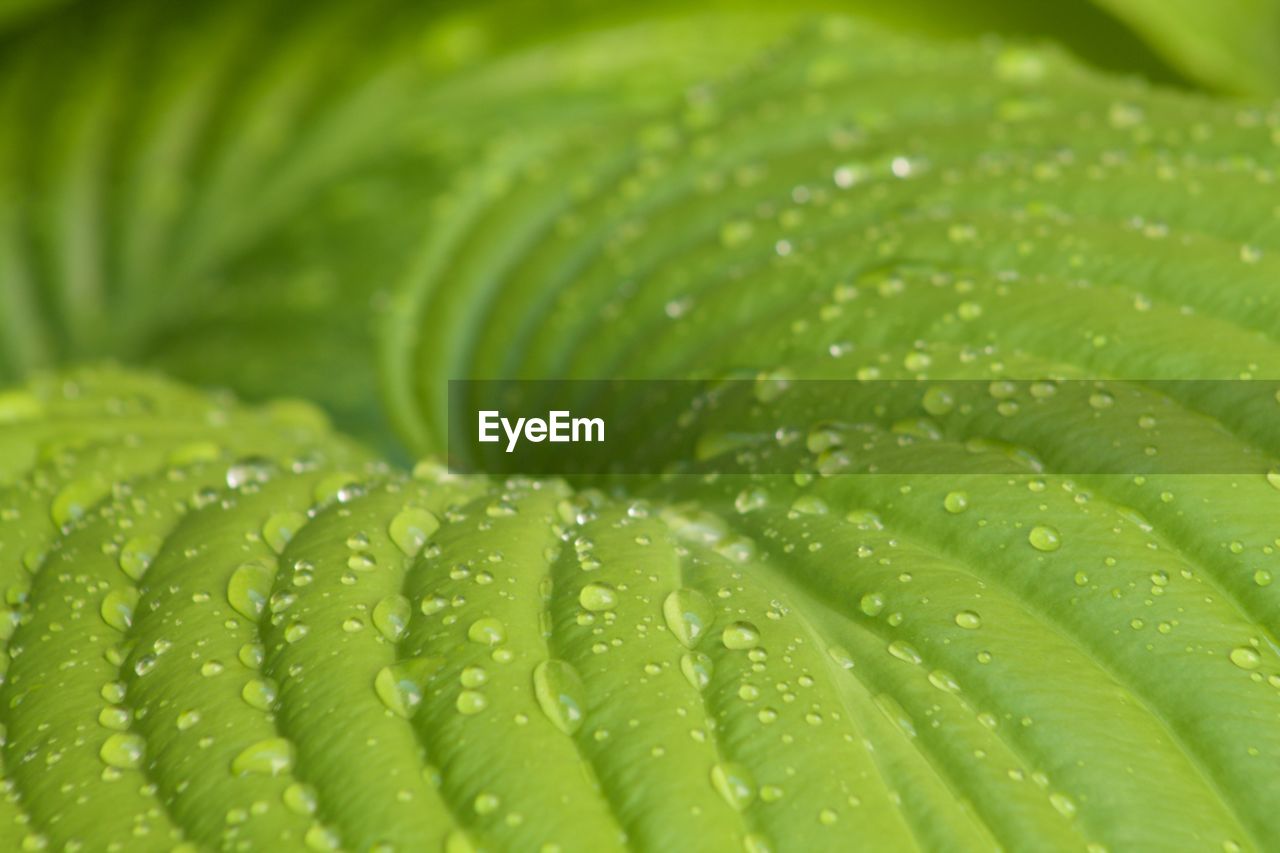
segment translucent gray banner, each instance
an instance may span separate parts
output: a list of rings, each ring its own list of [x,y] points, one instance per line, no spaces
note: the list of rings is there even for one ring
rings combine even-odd
[[[797,475],[1000,473],[1048,471],[1066,474],[1259,474],[1273,477],[1280,487],[1280,415],[1280,380],[798,380],[776,375],[716,380],[662,381],[452,381],[450,387],[448,450],[450,465],[458,470],[530,475],[783,473]]]

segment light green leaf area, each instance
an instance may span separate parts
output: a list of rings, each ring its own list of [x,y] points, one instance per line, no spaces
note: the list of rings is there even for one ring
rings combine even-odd
[[[571,377],[958,378],[1115,377],[1166,403],[1171,420],[1210,426],[1202,441],[1277,456],[1276,407],[1226,383],[1195,394],[1155,380],[1275,378],[1280,211],[1275,190],[1280,118],[1272,107],[1229,105],[1099,78],[1055,54],[996,44],[981,50],[904,42],[836,20],[800,35],[732,80],[695,90],[673,113],[603,138],[510,136],[499,153],[458,182],[417,266],[390,303],[383,363],[402,430],[422,448],[440,447],[445,433],[444,377]],[[1099,429],[1090,410],[1054,420],[1011,417],[1002,430],[1030,453],[1023,462],[967,450],[983,433],[933,435],[926,405],[882,418],[886,453],[934,454],[950,477],[822,477],[829,441],[801,442],[795,479],[768,475],[622,484],[621,488],[679,508],[661,517],[742,569],[723,589],[741,603],[758,584],[782,625],[797,625],[785,648],[840,645],[856,663],[844,688],[845,718],[860,720],[885,783],[896,788],[913,838],[926,847],[1173,849],[1264,847],[1276,834],[1277,613],[1274,515],[1280,496],[1264,476],[1181,476],[1176,461],[1146,477],[1053,477],[1109,447],[1107,430],[1143,430],[1136,416]],[[739,602],[738,615],[760,626],[759,613]],[[770,702],[794,686],[775,678]],[[867,696],[880,714],[860,715]]]
[[[1175,65],[1202,82],[1225,91],[1272,95],[1280,91],[1280,4],[1272,0],[1235,0],[1208,3],[1197,0],[1092,0],[1129,25]]]
[[[6,592],[3,768],[8,787],[0,838],[6,847],[122,844],[132,849],[288,847],[363,849],[845,849],[852,834],[891,849],[1263,849],[1274,830],[1280,679],[1271,523],[1280,496],[1264,477],[1169,477],[1091,485],[1046,475],[687,479],[632,498],[545,481],[457,478],[426,462],[407,478],[330,432],[313,407],[289,402],[251,410],[156,379],[108,370],[47,377],[0,396],[0,456],[5,472],[0,550]],[[1147,518],[1137,509],[1155,487],[1165,511]]]

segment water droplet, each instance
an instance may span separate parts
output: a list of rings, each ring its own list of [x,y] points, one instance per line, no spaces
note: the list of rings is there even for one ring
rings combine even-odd
[[[319,823],[313,823],[304,834],[304,842],[308,849],[322,853],[328,853],[328,851],[337,851],[341,849],[341,839],[337,832],[331,828]]]
[[[682,587],[670,593],[663,602],[663,614],[666,625],[680,643],[690,649],[695,648],[701,639],[714,623],[714,612],[708,600],[697,590]]]
[[[971,630],[975,630],[981,627],[982,623],[980,615],[974,611],[970,610],[959,611],[955,616],[955,623],[962,628]]]
[[[1044,552],[1052,552],[1058,550],[1061,546],[1061,538],[1059,533],[1055,528],[1045,525],[1039,525],[1032,528],[1028,535],[1028,541],[1035,549]]]
[[[307,517],[301,512],[292,511],[273,514],[267,519],[262,528],[263,538],[276,554],[282,553],[295,534],[307,521]]]
[[[714,663],[710,657],[700,652],[688,652],[682,655],[680,662],[681,670],[687,681],[699,691],[704,690],[712,679]]]
[[[499,808],[502,800],[495,794],[487,792],[482,792],[476,796],[473,802],[473,807],[477,815],[486,815],[491,814]]]
[[[571,664],[562,660],[551,659],[540,662],[535,668],[533,675],[534,691],[539,705],[546,716],[560,731],[571,735],[580,728],[585,712],[585,689],[580,676]]]
[[[129,539],[122,548],[118,559],[121,570],[130,578],[136,581],[141,579],[153,561],[162,544],[161,537],[154,535],[144,535]]]
[[[407,632],[413,606],[407,597],[398,594],[382,598],[375,606],[372,617],[374,625],[385,638],[394,643],[403,638]]]
[[[1260,667],[1262,663],[1262,657],[1256,649],[1248,646],[1243,646],[1235,648],[1231,651],[1229,656],[1231,661],[1240,668],[1246,670],[1254,670]]]
[[[124,732],[118,732],[109,736],[102,745],[99,751],[100,759],[109,766],[120,769],[134,769],[140,766],[145,753],[145,742],[141,736],[137,734]]]
[[[176,727],[181,731],[186,731],[198,724],[201,718],[200,711],[193,709],[179,713],[175,721]]]
[[[436,516],[427,510],[416,507],[406,507],[394,516],[389,526],[389,534],[391,539],[402,552],[408,556],[413,557],[419,553],[427,541],[440,528],[440,523]]]
[[[105,728],[117,731],[127,731],[133,720],[132,712],[127,708],[116,705],[109,705],[102,708],[98,716],[98,723]]]
[[[969,506],[969,496],[967,492],[963,491],[950,491],[944,498],[943,504],[946,511],[952,514],[959,514],[965,512]]]
[[[100,610],[103,621],[109,626],[121,632],[127,631],[133,622],[134,609],[137,603],[138,592],[131,588],[126,590],[114,590],[108,593],[103,597]]]
[[[710,776],[713,787],[728,804],[737,811],[744,811],[752,802],[756,793],[756,785],[754,777],[748,769],[739,763],[723,762],[713,766]]]
[[[950,413],[955,408],[955,401],[954,396],[949,389],[940,386],[936,386],[927,390],[922,397],[922,406],[929,415],[940,416]]]
[[[618,600],[618,594],[614,587],[606,583],[589,583],[582,588],[579,595],[579,603],[586,610],[595,612],[611,610],[617,606]]]
[[[239,649],[237,655],[239,661],[245,666],[251,669],[256,669],[260,668],[265,658],[265,650],[262,645],[254,643],[245,643]]]
[[[726,626],[722,633],[722,640],[725,647],[731,650],[747,650],[755,648],[759,645],[761,639],[758,629],[752,623],[744,621],[737,621]]]
[[[245,618],[256,621],[265,609],[273,585],[275,572],[273,568],[260,562],[246,562],[238,567],[229,578],[227,589],[227,599],[230,605]]]
[[[231,763],[231,773],[240,776],[254,774],[274,776],[290,771],[294,762],[294,748],[291,742],[283,738],[270,738],[253,743],[238,754]]]
[[[923,659],[917,650],[912,646],[904,641],[899,640],[895,640],[888,645],[887,649],[892,656],[906,662],[917,665],[921,663]]]
[[[885,600],[882,594],[877,592],[870,592],[865,594],[861,597],[859,605],[861,610],[865,615],[873,617],[879,615],[883,610],[885,606]]]
[[[506,629],[504,624],[498,619],[491,617],[486,617],[477,620],[470,625],[467,633],[468,637],[472,642],[483,645],[495,646],[504,642],[506,638]]]
[[[270,460],[260,457],[247,457],[236,462],[229,466],[226,472],[225,479],[227,487],[231,489],[239,489],[244,486],[265,483],[272,475],[275,466]]]
[[[482,693],[472,690],[462,690],[456,699],[455,706],[459,712],[465,715],[474,715],[479,713],[487,707],[487,701]]]
[[[304,783],[295,782],[286,787],[281,796],[283,804],[293,813],[305,816],[313,815],[318,807],[318,798],[317,793],[313,787]]]
[[[375,678],[374,686],[376,694],[387,708],[401,717],[411,718],[423,700],[426,682],[443,667],[444,660],[434,657],[420,657],[404,660],[380,670]]]
[[[61,528],[84,517],[90,507],[99,502],[110,490],[94,481],[80,480],[69,483],[59,492],[50,505],[50,515],[55,524]]]
[[[459,682],[463,687],[472,688],[477,688],[483,686],[488,680],[488,673],[482,666],[472,666],[464,667],[459,676]]]
[[[242,689],[241,694],[244,701],[252,707],[264,711],[270,711],[278,698],[278,689],[276,683],[268,678],[249,680]]]

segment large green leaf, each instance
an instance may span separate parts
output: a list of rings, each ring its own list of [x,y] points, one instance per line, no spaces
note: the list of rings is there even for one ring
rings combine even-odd
[[[1058,37],[1097,63],[1166,80],[1172,76],[1137,41],[1082,0],[1051,11],[1008,0],[965,4],[926,0],[892,6],[860,0],[811,0],[786,6],[717,2],[645,4],[642,9],[594,0],[565,4],[535,0],[470,4],[312,3],[301,16],[291,4],[245,2],[169,4],[134,0],[23,11],[22,26],[0,36],[0,282],[0,377],[18,378],[39,367],[107,356],[154,365],[193,381],[228,385],[247,395],[298,394],[323,404],[346,426],[390,444],[369,383],[375,339],[370,310],[416,256],[443,184],[494,135],[517,127],[594,126],[663,109],[690,84],[734,68],[815,8],[854,8],[893,23],[933,34],[970,37],[992,30]]]
[[[825,476],[843,437],[826,425],[791,448],[796,476],[749,473],[566,483],[450,476],[429,462],[408,477],[331,431],[314,408],[291,402],[250,410],[154,378],[111,370],[46,376],[0,397],[0,568],[7,593],[3,845],[170,848],[181,838],[198,847],[685,849],[1267,849],[1280,834],[1280,656],[1275,514],[1280,494],[1263,473],[1188,477],[1162,455],[1145,476],[1062,476],[1118,435],[1151,428],[1129,419],[1019,417],[1032,402],[996,383],[1003,428],[1027,453],[971,452],[983,421],[938,427],[925,404],[866,418],[891,453],[946,459],[941,476]],[[7,110],[29,133],[5,135],[3,339],[17,367],[114,352],[259,394],[291,387],[377,434],[370,403],[375,345],[395,420],[418,453],[443,448],[445,379],[459,377],[1069,378],[1114,376],[1214,447],[1280,456],[1272,404],[1227,382],[1198,394],[1158,379],[1277,377],[1278,143],[1275,107],[1228,105],[1100,76],[1051,51],[991,42],[981,48],[909,41],[836,18],[783,37],[784,17],[597,23],[544,47],[488,49],[469,16],[414,19],[338,4],[306,16],[249,5],[205,8],[188,24],[145,6],[53,16],[6,56]],[[365,319],[371,281],[388,282],[377,327]],[[69,41],[66,27],[84,13],[95,29]]]

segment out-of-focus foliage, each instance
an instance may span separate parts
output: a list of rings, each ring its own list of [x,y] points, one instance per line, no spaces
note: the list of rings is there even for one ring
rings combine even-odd
[[[1110,10],[1148,38],[1152,46],[1188,75],[1210,86],[1221,90],[1274,96],[1280,92],[1280,3],[1274,0],[1119,0],[1095,0],[1099,6]]]

